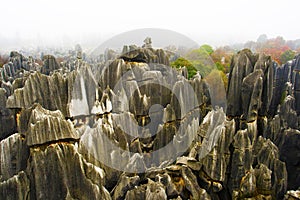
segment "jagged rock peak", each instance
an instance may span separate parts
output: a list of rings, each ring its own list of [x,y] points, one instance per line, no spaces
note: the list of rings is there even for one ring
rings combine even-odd
[[[35,103],[39,103],[43,107],[49,110],[61,110],[64,115],[67,116],[68,87],[67,83],[67,79],[63,77],[60,73],[55,73],[51,76],[47,76],[38,72],[34,72],[28,77],[23,87],[15,90],[13,95],[8,98],[7,103],[7,108],[19,108],[17,109],[26,108],[30,108]]]
[[[9,61],[8,63],[4,64],[2,68],[0,68],[0,81],[9,82],[13,83],[12,82],[17,78],[21,78],[22,77],[30,71],[38,71],[40,70],[40,66],[36,63],[35,62],[33,58],[29,56],[29,59],[18,52],[14,51],[13,50],[10,54]]]
[[[169,66],[170,64],[169,59],[169,55],[162,49],[154,49],[148,45],[145,45],[147,46],[141,48],[139,47],[136,48],[126,52],[119,57],[125,60],[125,61],[134,62],[154,63],[158,63],[163,64]]]
[[[111,198],[109,193],[104,186],[105,172],[99,167],[87,162],[78,152],[76,145],[65,143],[56,143],[46,147],[44,150],[41,148],[34,148],[31,152],[31,160],[29,168],[31,173],[29,176],[31,177],[31,184],[35,185],[35,190],[31,191],[30,199],[36,199],[40,198],[49,199],[97,199],[110,200]],[[49,179],[52,183],[50,188],[49,186]]]
[[[62,140],[75,140],[79,139],[79,135],[74,128],[72,123],[70,120],[66,120],[62,113],[58,110],[54,111],[50,111],[43,108],[40,104],[37,104],[27,111],[22,112],[20,118],[20,130],[25,134],[27,141],[28,146],[40,145],[57,141]],[[32,112],[29,116],[28,112]]]
[[[228,82],[227,99],[227,115],[234,117],[243,115],[245,119],[249,121],[253,121],[258,115],[266,116],[271,102],[273,90],[273,64],[270,57],[263,54],[253,54],[250,50],[246,49],[241,51],[237,54],[233,56],[230,69],[230,73]]]
[[[19,172],[26,169],[27,163],[27,161],[29,157],[29,149],[26,144],[25,140],[20,134],[16,133],[3,140],[1,140],[0,145],[0,152],[1,156],[0,163],[0,182],[3,181],[7,180],[11,178]]]
[[[42,59],[44,63],[41,69],[41,73],[44,74],[49,75],[50,73],[51,72],[57,70],[61,68],[60,64],[59,64],[54,56],[50,55],[44,55]]]

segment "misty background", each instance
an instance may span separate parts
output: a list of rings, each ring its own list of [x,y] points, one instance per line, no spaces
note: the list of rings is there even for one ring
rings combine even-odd
[[[14,1],[1,1],[1,10],[0,51],[24,48],[49,47],[72,47],[78,43],[86,50],[93,50],[103,42],[114,36],[134,29],[149,28],[159,28],[173,30],[190,38],[199,44],[207,43],[214,46],[218,46],[246,42],[251,40],[256,41],[260,34],[266,34],[269,38],[280,36],[289,40],[294,40],[300,38],[300,30],[297,26],[300,15],[298,11],[300,3],[296,0],[281,1],[277,0],[225,0],[198,1],[194,0],[184,1],[162,1],[158,0],[144,1],[133,0],[121,1],[113,0],[107,1],[87,0],[83,1],[77,0],[14,0]]]

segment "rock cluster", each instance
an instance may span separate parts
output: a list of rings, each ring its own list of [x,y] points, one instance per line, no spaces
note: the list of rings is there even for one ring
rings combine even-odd
[[[56,70],[60,69],[60,65],[56,60],[54,56],[50,55],[47,55],[43,56],[43,62],[44,64],[41,69],[41,73],[48,75],[53,71]]]
[[[286,199],[299,198],[300,177],[299,158],[299,131],[300,95],[299,82],[300,56],[283,66],[278,66],[265,54],[254,54],[248,50],[243,50],[233,57],[230,71],[227,95],[227,111],[220,108],[212,108],[210,90],[210,85],[198,74],[189,80],[179,72],[169,67],[169,56],[164,50],[151,48],[151,40],[147,39],[143,47],[125,47],[121,55],[111,55],[106,63],[86,63],[81,56],[82,50],[78,46],[77,58],[58,63],[53,56],[45,56],[43,67],[36,66],[32,58],[27,58],[16,52],[12,52],[10,62],[1,68],[0,109],[0,199],[143,199],[147,200],[162,199]]]
[[[5,82],[12,81],[16,78],[24,76],[22,75],[27,72],[32,70],[34,71],[38,71],[40,70],[40,66],[36,63],[35,63],[33,58],[31,57],[27,58],[21,54],[15,51],[14,51],[10,53],[9,62],[4,65],[0,70],[0,80]]]

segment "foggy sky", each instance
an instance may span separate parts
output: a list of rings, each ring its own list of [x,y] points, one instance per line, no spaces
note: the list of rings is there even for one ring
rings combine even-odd
[[[38,43],[48,43],[63,44],[67,41],[76,42],[90,42],[92,46],[114,35],[127,31],[140,28],[162,28],[176,31],[185,35],[200,43],[208,43],[214,45],[224,45],[228,43],[233,43],[244,42],[251,40],[256,40],[259,35],[265,33],[270,38],[280,35],[287,39],[296,39],[300,38],[300,29],[297,22],[300,18],[299,6],[300,4],[298,0],[287,0],[283,1],[275,0],[190,0],[181,1],[155,0],[146,1],[136,0],[119,1],[115,0],[102,1],[98,0],[19,0],[10,1],[6,0],[1,2],[1,10],[0,8],[1,19],[0,38],[4,38],[8,41],[15,41],[20,43],[28,41],[34,41]]]

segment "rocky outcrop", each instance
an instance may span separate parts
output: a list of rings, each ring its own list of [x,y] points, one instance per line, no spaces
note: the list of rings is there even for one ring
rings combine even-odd
[[[163,64],[169,66],[169,56],[165,51],[161,49],[157,49],[157,50],[152,48],[147,45],[147,47],[141,48],[137,47],[136,49],[132,49],[128,51],[124,51],[125,53],[120,56],[120,58],[126,61],[133,62],[154,63],[158,63]]]
[[[61,110],[66,116],[67,112],[68,91],[67,88],[67,80],[60,73],[56,73],[51,76],[47,76],[39,73],[40,72],[35,72],[29,76],[25,83],[24,87],[16,89],[13,95],[8,98],[7,103],[7,108],[16,109],[20,109],[25,108],[27,109],[34,105],[34,103],[39,103],[43,107],[49,110]]]
[[[27,167],[27,163],[29,158],[29,148],[27,147],[26,142],[23,137],[19,134],[14,134],[5,139],[0,141],[0,184],[0,199],[28,199],[30,192],[30,182],[28,177],[25,171]]]
[[[44,74],[49,75],[51,71],[52,72],[61,68],[60,64],[59,64],[54,56],[50,55],[46,55],[42,57],[44,58],[42,59],[44,64],[43,65],[41,69],[41,73]]]
[[[298,55],[295,59],[282,66],[276,67],[276,76],[275,83],[276,89],[274,90],[272,102],[271,107],[273,110],[274,115],[268,121],[267,127],[264,132],[264,136],[271,139],[277,146],[279,150],[279,158],[286,164],[286,168],[288,173],[288,180],[287,188],[290,190],[294,190],[298,189],[300,184],[300,180],[296,173],[300,170],[298,164],[299,156],[296,156],[299,154],[298,141],[299,118],[298,105],[299,107],[298,101],[299,97],[297,95],[298,86],[297,85],[299,81],[298,71],[300,58]],[[275,112],[275,107],[277,109]]]
[[[227,116],[234,117],[238,124],[238,129],[234,139],[233,145],[232,168],[231,181],[234,181],[230,185],[233,190],[232,195],[239,198],[252,197],[257,195],[261,198],[262,196],[282,199],[287,189],[293,185],[298,185],[295,181],[295,179],[291,172],[291,169],[295,170],[289,162],[282,155],[286,155],[281,147],[283,140],[284,129],[290,127],[294,128],[298,127],[298,119],[295,110],[294,88],[293,83],[297,79],[293,74],[294,65],[294,61],[280,67],[271,62],[270,58],[263,55],[264,54],[256,55],[247,50],[243,50],[234,57],[232,62],[227,94],[228,100]],[[260,135],[265,137],[264,139]]]
[[[300,198],[300,193],[299,189],[295,191],[294,190],[288,191],[287,194],[286,194],[284,199],[287,200],[295,200]]]
[[[30,151],[32,156],[29,170],[33,173],[30,174],[31,184],[31,198],[60,199],[111,199],[108,191],[103,187],[104,171],[98,167],[84,161],[81,155],[76,151],[76,144],[61,143],[58,143],[48,146],[44,149],[40,147],[34,148]],[[49,188],[49,180],[54,183]],[[53,169],[55,169],[55,173],[53,173]]]
[[[52,74],[48,76],[37,72],[31,74],[24,80],[15,83],[13,93],[6,102],[5,107],[19,111],[16,120],[18,127],[17,131],[24,137],[24,145],[30,149],[30,160],[26,169],[30,182],[30,198],[80,198],[85,197],[89,199],[110,198],[104,187],[111,189],[115,187],[112,197],[116,199],[128,198],[127,190],[132,189],[134,185],[144,188],[143,192],[146,199],[166,199],[168,195],[165,190],[167,186],[152,179],[146,184],[138,181],[132,185],[128,183],[118,182],[121,173],[115,169],[140,173],[161,166],[166,166],[174,161],[177,155],[170,153],[175,151],[181,154],[188,150],[188,145],[177,145],[192,142],[200,122],[199,109],[209,103],[209,95],[207,87],[200,76],[189,82],[183,78],[177,78],[178,73],[163,65],[150,66],[150,64],[118,59],[103,68],[99,68],[82,63],[75,67],[73,72],[62,75],[62,72],[55,72],[56,69],[50,70]],[[196,178],[191,171],[185,169],[186,193],[193,193],[195,199],[207,193],[193,182]],[[150,61],[165,63],[166,58],[163,53],[152,49],[141,53],[146,53]],[[58,184],[48,189],[45,177],[49,178]],[[170,148],[164,154],[158,150],[171,142]],[[97,181],[97,172],[104,169],[106,176],[102,175]],[[51,169],[59,169],[56,174],[50,174]],[[134,124],[124,123],[130,118]],[[91,177],[88,173],[96,173],[95,177]],[[151,121],[155,127],[146,124]],[[201,114],[205,114],[207,110],[201,110]],[[162,107],[151,107],[157,104]],[[127,108],[124,100],[128,100]],[[159,151],[151,155],[151,151]],[[74,178],[71,174],[79,174]],[[150,53],[157,52],[156,56]],[[158,85],[156,80],[161,80]],[[193,92],[194,96],[188,97]],[[98,72],[102,76],[97,76]],[[199,102],[195,99],[199,97]],[[79,142],[77,151],[77,141]],[[72,157],[74,161],[69,161]],[[172,155],[170,159],[168,155]]]
[[[41,145],[43,144],[50,143],[55,141],[64,140],[78,140],[79,136],[74,128],[73,124],[70,120],[66,120],[65,118],[59,110],[55,111],[50,111],[45,109],[41,107],[42,106],[38,104],[33,107],[27,111],[22,112],[20,116],[19,121],[20,133],[24,134],[26,138],[27,144],[29,146]],[[32,113],[29,116],[28,112]]]
[[[90,154],[97,153],[91,157],[105,160],[103,162],[113,166],[112,168],[122,169],[126,169],[138,172],[144,171],[148,168],[171,162],[168,157],[174,152],[180,152],[185,151],[184,146],[178,144],[191,142],[196,129],[199,123],[199,117],[195,118],[193,112],[200,114],[198,108],[208,103],[209,96],[207,91],[207,87],[199,77],[189,82],[183,79],[177,79],[176,72],[162,65],[152,66],[145,63],[125,62],[122,60],[116,60],[109,65],[104,71],[105,76],[101,76],[100,85],[109,85],[102,93],[102,97],[92,109],[92,113],[106,116],[102,120],[98,120],[95,127],[91,129],[87,128],[81,139],[83,145],[81,149],[84,155],[86,146],[101,147],[101,149],[88,149]],[[156,151],[169,144],[167,153],[160,153]],[[135,153],[141,153],[152,149],[156,153],[140,155]],[[154,109],[151,116],[152,106],[158,104],[162,106],[158,111]],[[129,146],[131,153],[122,151],[118,149],[127,150]],[[98,152],[106,152],[105,155],[99,155]],[[106,172],[110,174],[116,175],[117,173]],[[188,97],[193,93],[198,95]],[[147,125],[151,119],[152,124]],[[198,97],[199,101],[194,101]],[[115,138],[110,136],[115,134]],[[140,136],[140,140],[135,138]],[[112,111],[113,115],[108,114]],[[115,179],[108,178],[110,181]],[[180,123],[181,127],[177,128]],[[115,78],[119,76],[119,80]]]
[[[298,198],[297,190],[299,186],[299,154],[298,79],[299,57],[280,68],[265,54],[253,54],[248,50],[244,50],[235,55],[232,61],[227,92],[228,104],[227,110],[212,107],[212,97],[207,82],[198,74],[188,81],[186,72],[177,71],[169,67],[168,53],[160,49],[152,49],[150,40],[146,40],[146,45],[140,48],[135,46],[125,47],[121,55],[111,54],[108,62],[96,64],[83,61],[81,49],[77,47],[77,58],[73,57],[60,65],[53,56],[46,56],[41,71],[30,72],[19,77],[14,75],[2,76],[0,92],[0,158],[0,199],[146,199],[284,199]],[[11,64],[27,71],[33,70],[23,63],[27,58],[12,52]]]
[[[7,137],[15,132],[17,128],[16,124],[15,115],[15,111],[13,110],[7,109],[6,105],[7,97],[7,93],[5,89],[4,88],[0,88],[0,138],[1,140]]]
[[[7,180],[0,183],[0,198],[3,199],[9,199],[13,200],[14,199],[29,199],[30,197],[30,182],[25,172],[23,171],[21,171],[21,172]]]
[[[127,191],[131,190],[136,186],[138,185],[140,181],[140,177],[138,176],[129,177],[124,174],[120,177],[120,178],[115,188],[114,189],[113,194],[114,192],[113,199],[116,200],[124,199],[125,195],[126,195]]]
[[[9,62],[2,67],[4,68],[0,68],[0,81],[8,82],[9,81],[12,83],[14,79],[22,77],[28,72],[31,71],[37,71],[41,68],[40,67],[37,63],[36,64],[33,58],[31,57],[28,58],[19,53],[15,51],[14,51],[10,53]]]
[[[15,175],[16,175],[21,171],[26,169],[27,165],[27,161],[29,157],[29,149],[26,144],[26,142],[23,137],[19,134],[15,134],[5,139],[0,142],[0,152],[1,156],[0,171],[0,181],[7,180]]]
[[[292,129],[289,129],[285,130],[280,133],[281,135],[279,139],[277,140],[279,149],[280,151],[280,159],[286,163],[286,166],[288,174],[288,183],[289,189],[297,189],[300,183],[300,178],[299,173],[300,169],[299,164],[300,158],[298,155],[300,150],[299,147],[299,139],[300,134],[299,130]]]
[[[250,50],[243,50],[233,57],[232,61],[228,83],[227,102],[227,115],[233,117],[240,116],[247,121],[251,121],[259,115],[263,116],[267,114],[272,97],[273,87],[273,64],[270,57],[263,54],[256,55],[252,54]]]

